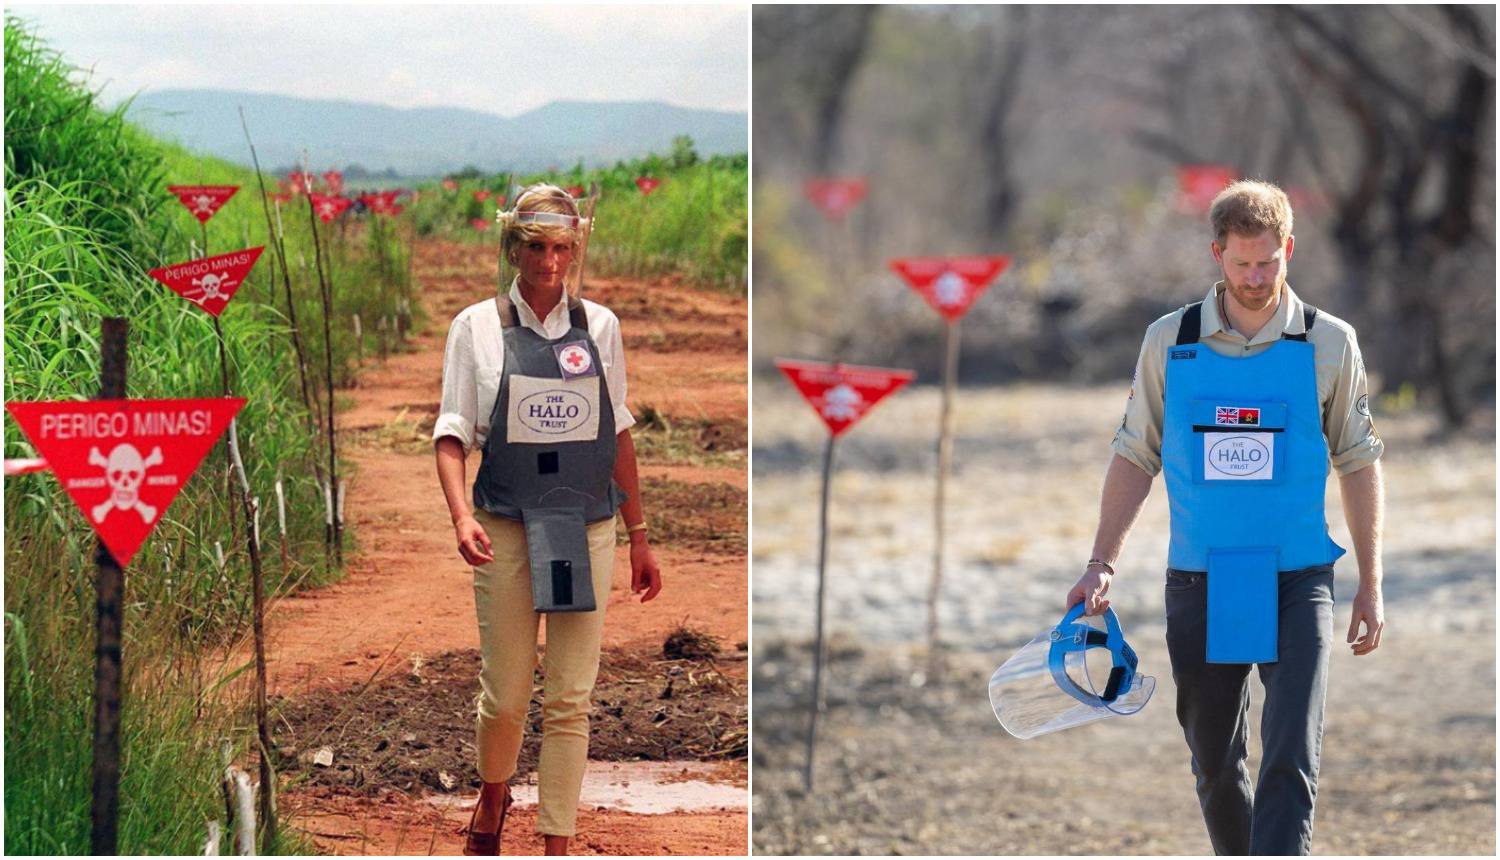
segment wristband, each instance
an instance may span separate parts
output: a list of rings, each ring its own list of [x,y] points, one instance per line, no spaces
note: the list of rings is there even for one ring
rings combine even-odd
[[[648,528],[647,524],[644,521],[633,526],[627,526],[627,533],[633,533],[638,531],[645,532]]]
[[[1090,566],[1097,565],[1101,566],[1105,571],[1111,575],[1116,573],[1112,565],[1102,559],[1090,558],[1086,565],[1086,569]]]

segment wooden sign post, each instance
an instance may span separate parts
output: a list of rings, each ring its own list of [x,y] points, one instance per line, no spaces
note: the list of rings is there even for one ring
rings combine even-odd
[[[951,471],[953,422],[952,400],[955,389],[959,352],[959,322],[978,297],[1009,266],[1009,256],[992,256],[941,258],[898,258],[890,261],[890,266],[946,320],[944,370],[937,451],[933,562],[927,597],[928,659],[928,678],[934,678],[941,668],[938,605],[944,560],[946,480]]]

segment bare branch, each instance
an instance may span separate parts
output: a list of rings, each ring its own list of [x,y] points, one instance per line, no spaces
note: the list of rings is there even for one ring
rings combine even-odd
[[[1495,76],[1494,58],[1471,46],[1460,44],[1451,34],[1444,31],[1419,13],[1412,7],[1404,5],[1387,5],[1381,7],[1413,32],[1450,59],[1475,66],[1492,80]]]
[[[1330,47],[1345,60],[1355,74],[1347,76],[1367,82],[1399,102],[1417,116],[1428,122],[1436,124],[1441,120],[1437,117],[1432,116],[1424,100],[1390,78],[1362,51],[1344,34],[1335,32],[1319,17],[1301,8],[1293,6],[1281,6],[1276,8],[1280,14],[1296,20],[1307,31]]]

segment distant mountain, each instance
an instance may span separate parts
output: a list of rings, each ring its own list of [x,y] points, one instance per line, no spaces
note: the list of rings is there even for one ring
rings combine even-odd
[[[314,169],[358,165],[372,172],[391,170],[406,176],[433,176],[473,165],[487,171],[529,171],[570,167],[581,159],[588,167],[670,150],[672,137],[690,135],[700,155],[740,153],[748,150],[747,114],[682,108],[658,102],[554,102],[512,118],[459,108],[395,108],[376,104],[214,90],[165,90],[142,93],[131,105],[127,117],[154,134],[193,150],[248,165],[250,161],[237,110],[243,106],[263,168],[270,169],[296,164],[306,149]]]

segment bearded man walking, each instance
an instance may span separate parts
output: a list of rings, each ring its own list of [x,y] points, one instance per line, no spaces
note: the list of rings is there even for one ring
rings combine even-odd
[[[1310,854],[1333,613],[1334,562],[1346,552],[1329,538],[1324,512],[1324,489],[1330,464],[1336,471],[1360,577],[1346,639],[1355,655],[1369,655],[1379,646],[1384,623],[1381,593],[1382,443],[1370,418],[1367,381],[1354,330],[1345,322],[1298,299],[1285,279],[1294,248],[1292,208],[1284,192],[1267,182],[1240,181],[1221,191],[1210,208],[1211,252],[1224,277],[1199,301],[1160,318],[1147,329],[1125,415],[1114,441],[1092,556],[1065,601],[1095,615],[1105,610],[1115,562],[1158,472],[1165,472],[1170,506],[1171,533],[1165,591],[1167,642],[1177,695],[1177,714],[1189,748],[1201,808],[1213,849],[1220,854]],[[1266,693],[1261,722],[1262,762],[1253,792],[1246,762],[1250,668],[1255,667]]]

